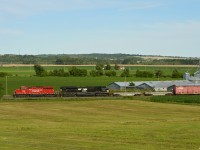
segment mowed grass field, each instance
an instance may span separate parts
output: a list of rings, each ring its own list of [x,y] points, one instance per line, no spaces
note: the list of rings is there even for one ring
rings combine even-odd
[[[66,150],[70,149],[75,150],[198,150],[200,146],[200,108],[199,106],[172,104],[157,103],[133,100],[103,100],[83,99],[81,100],[76,100],[60,101],[56,100],[46,101],[30,101],[0,102],[0,149],[3,150],[48,150]]]

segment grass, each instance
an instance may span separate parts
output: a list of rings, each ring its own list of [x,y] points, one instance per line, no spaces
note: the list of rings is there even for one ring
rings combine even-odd
[[[172,104],[155,103],[133,100],[83,100],[75,101],[38,101],[8,102],[0,101],[0,150],[8,150],[12,149],[19,150],[33,150],[37,149],[44,150],[66,149],[81,150],[109,150],[113,149],[118,150],[142,150],[189,150],[197,150],[200,146],[200,135],[198,134],[200,130],[200,116],[199,118],[200,107],[196,106]]]
[[[188,67],[182,66],[184,67],[173,65],[175,66],[150,66],[146,65],[148,66],[127,66],[127,67],[130,71],[131,74],[136,74],[134,73],[138,70],[144,70],[148,71],[155,72],[155,70],[162,70],[164,75],[171,75],[171,74],[174,69],[178,69],[179,71],[183,73],[187,71],[191,72],[189,73],[193,73],[197,70],[196,69],[194,66],[190,67],[186,66]],[[10,66],[8,67],[0,66],[0,72],[5,72],[10,73],[17,76],[33,76],[35,73],[34,68],[31,66]],[[50,71],[56,69],[63,69],[67,72],[70,67],[71,66],[43,66],[45,70]],[[85,69],[87,69],[89,74],[90,71],[95,69],[95,66],[78,66],[78,68]],[[117,70],[116,72],[118,76],[120,75],[122,71],[121,70]]]
[[[8,94],[12,94],[14,90],[19,88],[19,87],[23,85],[26,86],[54,86],[56,91],[58,91],[60,86],[106,86],[113,82],[121,81],[125,81],[124,77],[105,77],[107,76],[99,77],[40,77],[32,76],[34,77],[24,76],[22,77],[20,76],[16,77],[8,77],[7,80],[7,85]],[[141,81],[148,80],[146,81],[156,80],[156,78],[143,78],[127,77],[126,79],[127,83],[129,81]],[[4,77],[5,78],[0,77],[0,82],[4,88],[3,93],[6,93],[5,88],[6,90],[6,78]],[[165,80],[167,79],[166,77]]]
[[[150,99],[150,101],[155,102],[170,103],[178,103],[193,104],[200,104],[200,96],[198,95],[177,95],[175,96],[152,96]]]

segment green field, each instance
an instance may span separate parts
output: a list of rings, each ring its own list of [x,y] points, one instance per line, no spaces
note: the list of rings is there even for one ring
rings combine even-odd
[[[188,72],[193,73],[196,71],[196,67],[192,66],[150,66],[146,65],[148,66],[126,66],[128,67],[125,67],[129,69],[131,74],[136,74],[134,73],[138,70],[149,71],[155,72],[155,70],[162,70],[164,75],[171,75],[173,69],[178,69],[179,71],[180,72],[185,73],[183,72],[190,71]],[[5,72],[10,73],[16,76],[31,76],[35,75],[35,72],[33,66],[14,66],[6,67],[0,66],[0,72]],[[50,71],[54,70],[55,69],[63,69],[67,72],[70,67],[71,66],[43,66],[45,70]],[[90,71],[95,69],[95,66],[76,66],[79,68],[83,69],[87,69],[89,74]],[[117,70],[117,75],[120,75],[122,71],[121,70]]]
[[[200,146],[200,115],[199,117],[200,107],[187,105],[169,104],[156,103],[133,100],[83,100],[63,101],[42,101],[6,102],[0,101],[0,149],[3,150],[56,150],[66,150],[70,149],[75,150],[148,150],[198,150]]]
[[[7,88],[8,94],[12,94],[14,90],[20,87],[21,86],[54,86],[56,91],[60,89],[58,88],[61,86],[106,86],[111,83],[114,82],[121,81],[125,81],[125,78],[123,77],[105,77],[107,76],[99,77],[56,77],[41,77],[31,76],[33,77],[25,76],[22,77],[20,76],[14,77],[16,76],[12,77],[8,77],[7,80]],[[155,78],[143,78],[127,77],[126,79],[127,83],[129,81],[145,81],[158,80]],[[3,91],[4,95],[6,93],[5,88],[6,90],[6,78],[4,77],[0,77],[0,82],[2,85],[4,89]],[[169,78],[164,78],[164,80],[169,80]]]
[[[83,77],[38,77],[34,76],[35,74],[34,70],[32,66],[15,66],[5,67],[1,66],[0,68],[0,72],[5,72],[10,73],[13,75],[9,77],[8,76],[7,85],[7,94],[12,94],[14,90],[18,88],[23,85],[26,86],[44,86],[46,85],[55,87],[55,90],[58,90],[60,86],[97,86],[101,85],[102,86],[106,86],[111,83],[114,82],[121,81],[125,81],[125,78],[119,76],[122,71],[121,70],[117,71],[118,76],[116,77],[105,77],[107,76],[99,77],[89,77],[91,76]],[[173,69],[178,68],[180,72],[184,72],[188,70],[192,72],[196,69],[192,67],[190,68],[186,67],[174,66],[163,67],[157,66],[128,66],[129,70],[130,70],[131,74],[135,74],[135,72],[137,69],[141,70],[145,70],[154,72],[156,70],[162,70],[165,75],[170,75]],[[158,80],[158,78],[138,78],[134,76],[130,77],[126,77],[126,81],[153,81]],[[63,69],[68,72],[69,66],[44,66],[45,70],[50,71],[50,70],[59,69]],[[0,77],[0,85],[1,83],[4,89],[2,94],[6,94],[6,80],[4,76],[4,78]],[[88,70],[88,72],[96,67],[92,66],[79,66],[79,68],[83,68]],[[170,78],[159,78],[160,81],[161,80],[173,80]]]
[[[34,100],[0,100],[0,150],[47,150],[62,150],[66,150],[70,149],[75,150],[126,150],[196,150],[200,149],[200,117],[199,96],[167,96],[165,97],[160,96],[156,97],[104,98],[92,98],[88,99],[82,98],[47,100],[42,99]],[[12,94],[14,90],[23,85],[28,86],[54,86],[56,91],[61,86],[106,86],[112,82],[121,81],[125,81],[123,77],[68,77],[36,77],[33,68],[29,67],[0,67],[0,72],[6,72],[14,74],[7,78],[7,94]],[[131,66],[129,68],[132,74],[138,69],[152,71],[162,69],[165,74],[169,74],[175,67],[163,67]],[[138,78],[134,77],[127,77],[126,81],[146,81],[158,80],[157,78]],[[6,77],[0,77],[0,83],[4,89],[2,94],[6,94]],[[49,66],[44,68],[49,71],[55,69],[63,68],[63,66]],[[155,102],[188,103],[192,101],[192,105],[171,104],[163,103],[155,103]],[[179,67],[181,72],[187,71],[188,67]],[[94,69],[94,67],[89,66],[84,66],[88,71]],[[169,78],[160,78],[159,80],[172,80]],[[195,70],[192,67],[190,71]],[[67,72],[68,67],[65,68]]]

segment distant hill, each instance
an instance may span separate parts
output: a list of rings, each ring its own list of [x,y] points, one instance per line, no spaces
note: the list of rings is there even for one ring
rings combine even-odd
[[[56,54],[58,55],[53,54],[33,55],[16,55],[10,54],[0,55],[0,64],[50,64],[81,65],[87,65],[100,63],[105,64],[126,64],[157,65],[163,65],[161,64],[170,65],[194,65],[198,64],[199,60],[198,58],[185,57],[165,56],[146,55],[130,54],[123,54],[119,53],[115,54],[109,54],[93,53],[91,54]]]

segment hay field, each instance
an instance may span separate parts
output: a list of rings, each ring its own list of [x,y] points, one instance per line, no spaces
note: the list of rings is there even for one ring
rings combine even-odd
[[[199,106],[172,104],[166,104],[132,100],[92,100],[83,99],[81,100],[71,100],[65,101],[53,100],[49,101],[45,100],[41,101],[11,101],[7,102],[3,101],[0,102],[0,150],[7,150],[13,149],[18,150],[53,150],[57,149],[62,150],[66,150],[70,149],[77,150],[112,150],[110,149],[119,150],[191,150],[198,150],[200,146],[200,108]]]

